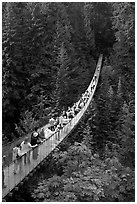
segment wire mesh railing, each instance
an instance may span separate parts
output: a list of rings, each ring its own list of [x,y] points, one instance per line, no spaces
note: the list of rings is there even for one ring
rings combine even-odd
[[[83,107],[77,114],[77,115],[68,122],[64,127],[53,134],[47,139],[45,140],[36,147],[30,150],[26,153],[10,163],[9,165],[5,166],[3,166],[2,171],[3,182],[2,183],[3,186],[2,191],[2,198],[3,198],[21,182],[24,178],[28,176],[30,172],[31,172],[53,151],[56,147],[74,128],[79,122],[86,111],[93,97],[98,82],[102,61],[103,55],[101,54],[98,61],[94,75],[90,84],[88,88],[87,89],[90,94],[90,95],[87,101]],[[16,170],[16,173],[13,172]]]

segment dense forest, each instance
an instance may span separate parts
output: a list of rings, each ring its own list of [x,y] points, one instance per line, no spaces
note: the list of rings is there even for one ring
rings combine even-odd
[[[52,161],[55,165],[49,164],[54,172],[49,178],[40,177],[35,187],[31,191],[31,195],[35,201],[94,202],[98,201],[117,202],[127,202],[134,201],[135,193],[134,175],[135,161],[135,47],[135,2],[120,2],[116,3],[104,2],[49,2],[45,3],[41,2],[4,2],[2,9],[2,117],[2,139],[4,143],[13,140],[29,133],[37,126],[41,126],[47,123],[51,116],[55,116],[77,101],[81,95],[87,88],[93,75],[99,54],[103,53],[104,61],[98,86],[92,103],[85,117],[73,133],[52,155]],[[43,173],[46,173],[46,166]]]

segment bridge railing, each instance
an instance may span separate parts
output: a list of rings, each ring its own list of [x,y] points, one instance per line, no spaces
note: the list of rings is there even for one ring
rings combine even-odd
[[[88,88],[87,87],[88,92],[89,90],[90,96],[88,100],[85,105],[73,119],[60,130],[53,134],[46,140],[38,146],[29,151],[25,154],[4,168],[4,182],[6,185],[2,192],[2,197],[4,197],[22,181],[33,170],[38,167],[41,162],[49,155],[64,138],[70,133],[79,122],[86,111],[93,97],[98,81],[101,67],[102,59],[103,55],[100,55],[96,68],[93,78]],[[15,167],[17,168],[18,166],[18,171],[15,175],[14,173]]]

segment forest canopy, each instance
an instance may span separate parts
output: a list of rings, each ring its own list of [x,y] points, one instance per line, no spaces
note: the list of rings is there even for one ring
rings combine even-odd
[[[104,51],[108,54],[108,49],[112,48],[115,38],[111,20],[112,14],[112,9],[110,4],[106,3],[83,3],[55,2],[51,3],[25,2],[3,2],[2,25],[2,82],[3,86],[2,97],[3,140],[11,140],[15,137],[18,137],[32,131],[36,125],[42,125],[48,121],[48,116],[53,108],[56,110],[52,112],[60,112],[61,109],[65,109],[74,103],[80,95],[86,88],[91,80],[99,53]],[[24,123],[28,123],[28,126],[24,125]]]

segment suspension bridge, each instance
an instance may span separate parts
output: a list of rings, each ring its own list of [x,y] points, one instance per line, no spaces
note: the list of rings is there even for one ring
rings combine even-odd
[[[97,86],[101,68],[103,55],[101,54],[99,57],[95,72],[90,84],[87,89],[90,94],[88,101],[86,103],[83,108],[79,111],[77,115],[73,118],[60,130],[51,135],[48,139],[43,142],[36,147],[32,149],[25,154],[20,157],[17,161],[19,165],[19,169],[18,173],[14,174],[14,166],[16,161],[13,161],[3,167],[4,180],[5,188],[2,189],[2,198],[5,198],[8,194],[12,192],[13,189],[17,189],[19,185],[19,184],[23,184],[23,181],[28,178],[28,176],[36,171],[36,170],[40,168],[40,165],[49,154],[60,144],[65,137],[69,135],[74,128],[75,128],[82,118],[86,111],[89,105],[90,104],[94,94]],[[31,160],[29,162],[25,163],[24,162],[27,157]],[[61,137],[59,141],[57,140],[58,136]]]

